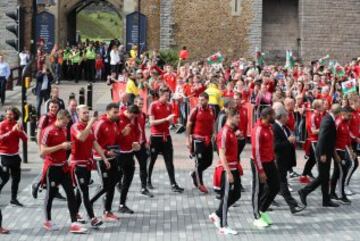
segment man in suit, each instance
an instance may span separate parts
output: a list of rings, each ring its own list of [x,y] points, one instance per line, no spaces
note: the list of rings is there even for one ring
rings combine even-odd
[[[294,135],[292,135],[289,129],[286,124],[288,120],[288,113],[282,105],[280,108],[275,108],[275,122],[272,127],[274,135],[274,148],[279,175],[280,181],[280,193],[284,198],[288,205],[292,214],[294,214],[302,211],[306,207],[300,207],[297,202],[292,196],[288,188],[287,173],[296,161],[296,157],[295,144],[296,140]]]
[[[302,202],[306,207],[307,204],[306,199],[308,194],[312,192],[321,185],[322,195],[323,200],[322,205],[325,207],[338,207],[339,205],[330,200],[329,189],[329,181],[331,161],[335,151],[336,135],[336,127],[335,120],[337,116],[341,113],[341,106],[338,104],[334,104],[329,112],[323,118],[320,125],[319,138],[315,153],[318,164],[319,173],[318,177],[314,179],[311,183],[306,186],[298,191],[300,198]]]

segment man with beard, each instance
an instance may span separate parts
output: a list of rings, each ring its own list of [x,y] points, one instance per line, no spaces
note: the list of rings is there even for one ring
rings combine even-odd
[[[104,215],[103,217],[104,221],[115,222],[119,220],[119,217],[112,213],[111,209],[114,196],[115,186],[117,184],[120,171],[117,163],[115,151],[119,149],[117,145],[117,140],[119,133],[119,129],[117,125],[117,122],[119,118],[119,106],[114,103],[109,103],[106,108],[106,114],[100,118],[100,120],[94,124],[94,135],[101,148],[105,151],[105,156],[109,158],[110,164],[109,170],[106,163],[102,158],[100,154],[95,150],[94,154],[94,158],[97,162],[97,169],[100,177],[102,181],[102,187],[95,195],[91,200],[92,204],[99,198],[104,194],[106,194],[104,200]]]
[[[71,135],[71,143],[72,143],[70,163],[71,169],[71,173],[77,187],[76,194],[77,207],[76,211],[78,220],[82,219],[79,214],[79,209],[82,201],[83,202],[88,215],[91,220],[91,226],[96,227],[101,226],[102,221],[95,216],[92,204],[90,203],[89,192],[89,185],[91,177],[91,170],[93,165],[92,156],[92,148],[94,148],[101,157],[108,169],[110,168],[110,164],[104,154],[104,152],[95,139],[92,129],[93,124],[97,119],[97,115],[94,115],[90,120],[88,107],[84,105],[77,106],[77,110],[79,117],[79,122],[73,124],[70,131]]]
[[[267,212],[268,209],[279,191],[280,187],[278,172],[275,161],[272,125],[274,122],[275,111],[271,108],[266,106],[260,113],[260,117],[253,129],[251,135],[252,154],[251,163],[251,167],[253,175],[252,205],[255,219],[253,223],[255,227],[262,228],[267,227],[273,223]]]
[[[193,171],[191,175],[194,185],[203,193],[208,193],[207,189],[203,182],[203,173],[212,163],[213,155],[212,140],[212,136],[214,133],[214,128],[215,116],[212,110],[208,105],[209,95],[204,92],[199,95],[198,105],[190,114],[186,128],[186,133],[187,137],[186,144],[191,153],[195,156],[195,171]]]

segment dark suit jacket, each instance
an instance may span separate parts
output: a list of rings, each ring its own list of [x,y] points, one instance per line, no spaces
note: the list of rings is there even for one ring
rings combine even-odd
[[[34,94],[38,96],[39,95],[40,95],[42,85],[44,77],[44,75],[43,73],[39,73],[36,78],[36,83],[35,87],[33,91]],[[45,90],[49,96],[50,94],[51,88],[51,84],[53,80],[53,76],[49,73],[48,75],[48,79],[49,81],[47,90]]]
[[[316,148],[316,154],[318,158],[322,155],[326,155],[328,159],[332,157],[334,152],[336,140],[336,127],[335,122],[331,116],[329,115],[331,114],[326,114],[323,118],[321,122],[320,127],[318,142]]]
[[[274,149],[279,170],[280,169],[285,170],[289,170],[291,167],[296,166],[296,155],[295,146],[291,143],[288,141],[288,137],[285,135],[284,131],[281,126],[278,125],[280,124],[274,123],[272,127],[273,127],[274,139]],[[291,133],[290,131],[287,127],[285,127],[288,134],[289,137]]]

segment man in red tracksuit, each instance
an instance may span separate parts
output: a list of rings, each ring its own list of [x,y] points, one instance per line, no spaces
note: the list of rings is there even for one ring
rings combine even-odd
[[[352,157],[350,169],[346,177],[345,184],[345,193],[348,195],[353,195],[354,193],[350,188],[349,186],[351,178],[356,169],[358,168],[359,164],[359,160],[358,160],[360,153],[360,98],[359,96],[355,96],[350,100],[350,104],[353,110],[352,116],[350,120],[350,131],[352,142],[352,148],[356,155],[353,159]]]
[[[255,220],[253,224],[259,228],[263,228],[273,224],[267,212],[268,209],[279,191],[280,187],[278,172],[274,159],[275,159],[273,143],[273,138],[272,123],[274,123],[274,116],[275,114],[273,108],[267,107],[261,111],[260,118],[253,128],[251,136],[252,151],[251,166],[253,177],[252,203]]]
[[[323,117],[324,116],[323,111],[323,101],[319,99],[316,99],[312,104],[314,111],[311,113],[310,118],[309,124],[306,128],[308,135],[308,139],[310,147],[309,156],[304,168],[303,172],[299,179],[300,183],[306,184],[310,183],[310,178],[314,178],[311,171],[314,166],[315,166],[316,162],[316,158],[315,154],[316,146],[318,139],[318,135],[320,128],[320,124]]]
[[[336,140],[334,158],[335,161],[334,166],[333,174],[331,179],[330,198],[337,200],[344,204],[350,204],[351,202],[347,197],[345,193],[345,183],[346,177],[350,169],[351,165],[351,160],[355,156],[351,147],[351,137],[350,132],[349,121],[351,117],[353,111],[350,107],[346,107],[342,108],[341,115],[336,120]],[[341,193],[336,194],[336,188],[338,184]]]
[[[89,185],[91,177],[91,170],[93,166],[92,153],[93,148],[99,153],[108,169],[110,168],[110,164],[104,154],[104,152],[95,139],[92,129],[93,124],[97,120],[97,116],[93,116],[90,120],[88,107],[84,105],[77,106],[77,110],[79,117],[79,121],[71,126],[70,132],[72,145],[70,160],[71,173],[73,177],[73,180],[77,187],[76,192],[76,205],[77,220],[85,222],[79,214],[79,210],[82,202],[83,202],[88,215],[91,220],[91,227],[97,227],[101,225],[102,221],[96,217],[95,218],[93,207],[90,201],[89,194]]]
[[[214,131],[215,116],[212,110],[208,105],[209,95],[204,92],[199,95],[199,105],[195,108],[191,112],[187,122],[186,131],[187,137],[186,144],[191,153],[195,156],[195,170],[191,174],[192,179],[194,184],[200,191],[204,193],[208,193],[207,189],[203,182],[203,173],[212,163],[213,157],[212,138]]]
[[[240,199],[241,194],[240,187],[240,171],[237,146],[237,138],[235,131],[239,123],[239,115],[237,110],[231,109],[227,113],[227,119],[224,127],[220,131],[217,136],[217,144],[219,151],[219,156],[220,158],[219,165],[216,169],[214,175],[214,180],[220,176],[220,184],[221,188],[220,193],[221,199],[218,209],[213,213],[209,215],[209,218],[218,229],[221,234],[229,235],[227,234],[237,235],[238,232],[229,227],[227,223],[227,216],[228,210],[236,201]]]
[[[128,192],[133,179],[134,174],[135,170],[134,151],[139,151],[141,146],[140,145],[140,133],[138,124],[136,122],[136,118],[140,113],[140,109],[134,105],[130,105],[124,112],[120,114],[118,122],[119,134],[117,137],[117,143],[119,146],[119,150],[117,154],[117,163],[122,173],[120,177],[122,182],[120,199],[119,212],[124,213],[132,214],[135,212],[126,206],[126,201]]]
[[[11,175],[12,180],[11,189],[11,199],[10,204],[16,206],[24,206],[18,201],[17,197],[18,189],[21,177],[21,159],[19,155],[19,144],[20,138],[23,142],[27,142],[27,134],[23,131],[22,124],[17,122],[20,116],[20,111],[15,107],[9,107],[6,111],[6,118],[0,124],[0,154],[1,158],[0,173],[0,192],[5,185],[8,181]]]
[[[145,128],[147,116],[145,113],[141,112],[137,117],[136,120],[137,125],[138,123],[140,134],[140,143],[141,147],[139,151],[135,151],[134,153],[137,160],[139,164],[141,184],[141,194],[142,194],[151,198],[153,197],[153,195],[148,189],[146,185],[147,175],[147,165],[149,157],[149,144],[146,137],[146,133]],[[141,110],[143,109],[144,99],[139,96],[135,98],[134,103]]]
[[[172,107],[168,102],[170,95],[170,90],[164,86],[159,89],[159,100],[152,102],[149,112],[150,112],[150,124],[151,128],[150,145],[151,154],[149,168],[147,185],[149,189],[153,189],[151,178],[154,165],[160,152],[163,155],[171,186],[171,191],[181,193],[185,190],[179,186],[176,182],[175,177],[175,170],[173,160],[173,146],[171,136],[169,130],[169,125],[173,122],[174,114],[172,114]]]
[[[240,161],[240,156],[245,147],[246,143],[248,124],[248,110],[242,104],[242,94],[239,92],[235,92],[234,95],[234,99],[236,103],[236,109],[238,110],[240,117],[240,121],[238,127],[238,129],[236,133],[238,138],[238,151],[239,159]],[[242,191],[246,191],[245,190],[242,184],[240,184]]]
[[[49,112],[41,116],[39,121],[37,135],[37,142],[39,145],[39,149],[40,147],[40,141],[42,137],[42,134],[45,128],[49,126],[54,124],[56,120],[56,116],[59,110],[59,104],[58,102],[54,100],[50,100],[49,103]],[[34,199],[36,199],[38,194],[38,192],[40,185],[40,181],[41,175],[39,175],[34,181],[32,185],[32,195]],[[57,191],[55,195],[55,198],[57,198],[61,200],[65,200],[65,198],[61,195],[59,191]]]
[[[119,116],[119,107],[116,103],[111,103],[106,106],[106,114],[100,117],[100,120],[95,123],[93,127],[94,129],[94,135],[101,148],[106,151],[103,152],[110,162],[110,166],[109,170],[106,163],[98,152],[94,151],[94,158],[97,162],[97,170],[100,177],[102,181],[102,187],[90,200],[92,204],[105,193],[104,204],[104,211],[103,220],[109,222],[117,222],[120,218],[111,211],[112,207],[113,197],[114,199],[115,186],[118,181],[118,176],[120,175],[120,171],[119,167],[117,163],[115,151],[117,151],[119,148],[117,144],[117,140],[119,133],[119,129],[117,123]]]
[[[71,149],[71,143],[67,141],[67,134],[66,127],[70,119],[70,114],[65,110],[60,110],[57,114],[57,118],[54,124],[47,127],[42,133],[40,147],[41,154],[44,158],[43,173],[41,182],[45,184],[47,189],[46,194],[46,198],[44,199],[45,213],[45,221],[43,225],[44,228],[49,231],[54,231],[59,229],[52,221],[51,212],[53,200],[57,191],[57,187],[61,184],[64,189],[67,197],[68,210],[69,209],[71,220],[70,232],[75,233],[85,233],[87,230],[81,224],[77,222],[76,201],[66,156],[66,151]]]

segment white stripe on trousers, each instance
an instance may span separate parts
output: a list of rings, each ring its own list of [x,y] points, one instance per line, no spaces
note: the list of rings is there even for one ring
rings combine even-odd
[[[258,204],[259,196],[259,176],[255,163],[251,160],[253,167],[254,171],[253,176],[253,178],[255,178],[253,182],[253,185],[255,184],[255,187],[253,186],[252,189],[254,193],[253,194],[253,205],[254,205],[253,209],[254,215],[255,217],[259,216],[259,202]]]
[[[227,210],[228,206],[229,190],[230,186],[229,181],[225,172],[225,187],[223,200],[222,215],[222,221],[223,227],[227,226]]]
[[[198,186],[201,185],[200,180],[199,171],[198,173],[199,161],[199,153],[196,152],[196,143],[201,143],[201,141],[195,140],[194,141],[194,145],[195,161],[195,171],[196,179]],[[202,155],[201,153],[200,155]]]
[[[351,156],[351,152],[348,146],[346,146],[346,151],[349,157],[349,159],[351,163],[351,167],[349,169],[347,174],[345,178],[345,185],[349,185],[350,183],[350,179],[352,174],[350,174],[354,171],[355,167],[355,159],[354,161],[352,154]]]

